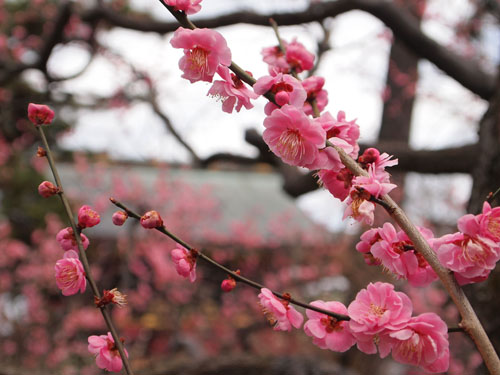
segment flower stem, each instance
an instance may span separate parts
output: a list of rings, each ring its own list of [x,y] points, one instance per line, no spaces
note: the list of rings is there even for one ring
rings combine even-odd
[[[96,297],[100,299],[101,297],[99,290],[95,281],[92,276],[89,263],[80,236],[81,230],[76,224],[69,202],[64,192],[60,178],[48,143],[43,128],[40,126],[36,126],[42,140],[45,149],[48,162],[57,186],[60,189],[58,194],[64,207],[68,219],[73,230],[79,251],[80,259],[84,268],[85,274],[94,295]],[[124,351],[123,345],[111,318],[109,311],[105,306],[99,307],[108,328],[111,333],[121,357],[125,370],[128,375],[134,375]]]

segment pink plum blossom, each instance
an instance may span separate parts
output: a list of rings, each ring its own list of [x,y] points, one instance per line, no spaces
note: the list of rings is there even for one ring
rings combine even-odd
[[[180,11],[184,11],[186,14],[191,15],[189,14],[194,14],[200,11],[201,7],[200,2],[201,4],[202,0],[164,0],[165,4],[174,7],[175,10]]]
[[[54,111],[50,109],[47,105],[29,103],[28,108],[28,117],[31,122],[36,126],[47,125],[51,123],[54,117]]]
[[[371,229],[361,236],[361,242],[355,247],[360,251],[364,253],[369,253],[387,269],[401,278],[405,278],[413,286],[425,286],[437,279],[437,275],[422,255],[416,252],[411,241],[403,231],[396,232],[395,228],[389,223],[385,223],[382,228]],[[433,237],[431,230],[423,228],[418,228],[426,240],[432,243]]]
[[[115,372],[120,372],[122,368],[123,364],[118,349],[115,344],[115,342],[110,332],[108,332],[107,335],[102,335],[98,336],[94,335],[88,338],[88,351],[91,353],[96,355],[96,363],[99,368],[104,369],[108,371]],[[125,348],[125,353],[128,358],[128,353]]]
[[[450,357],[448,337],[448,329],[446,324],[436,313],[425,313],[418,316],[411,318],[406,327],[398,331],[393,332],[389,334],[392,340],[392,355],[395,360],[401,363],[422,367],[426,372],[439,373],[448,371]]]
[[[330,316],[311,310],[307,309],[306,313],[308,320],[304,325],[304,330],[307,335],[313,338],[313,343],[323,349],[329,349],[338,352],[345,352],[355,344],[356,340],[350,331],[348,321],[338,320]],[[319,300],[311,303],[311,305],[329,311],[346,315],[348,310],[342,303],[334,301],[326,302]]]
[[[189,279],[193,283],[196,279],[196,254],[192,252],[177,243],[177,247],[171,251],[171,258],[175,265],[175,269],[179,275]]]
[[[75,235],[73,230],[70,226],[59,231],[56,236],[56,239],[64,250],[67,251],[71,250],[78,251],[78,247]],[[89,244],[88,238],[81,232],[80,236],[84,251],[88,248]]]
[[[307,97],[307,94],[302,85],[301,82],[292,76],[287,74],[278,73],[276,76],[266,76],[259,78],[253,87],[255,94],[262,95],[268,92],[274,93],[276,104],[268,102],[265,107],[265,114],[269,115],[277,108],[286,104],[290,104],[301,109]]]
[[[38,191],[41,196],[45,198],[47,198],[59,193],[60,189],[52,183],[49,181],[43,181],[38,187]]]
[[[84,205],[79,209],[78,214],[78,225],[82,228],[87,228],[92,227],[100,223],[100,217],[99,213],[94,210],[89,206],[88,205]]]
[[[212,82],[214,74],[220,65],[227,66],[231,65],[231,53],[223,36],[216,31],[204,28],[191,30],[180,27],[176,30],[170,43],[175,48],[182,48],[184,51],[184,55],[179,62],[179,67],[185,73],[181,76],[187,79],[192,83],[202,80],[203,81]]]
[[[273,330],[291,331],[292,326],[299,329],[303,322],[303,316],[292,306],[289,303],[286,299],[282,300],[278,299],[272,292],[272,291],[266,288],[262,288],[261,292],[258,296],[260,302],[259,302],[266,317],[273,326]]]
[[[412,304],[410,299],[403,293],[394,291],[394,286],[387,283],[377,282],[375,283],[370,283],[367,288],[360,291],[353,302],[349,305],[347,310],[350,317],[349,327],[357,340],[358,349],[367,354],[374,354],[377,350],[375,343],[379,342],[379,350],[382,357],[385,357],[390,351],[390,345],[385,336],[388,332],[400,330],[405,327],[411,318],[412,310]]]
[[[500,242],[500,207],[491,208],[490,204],[486,200],[483,205],[483,210],[481,215],[478,215],[479,228],[479,232],[481,236],[486,237],[498,243]]]
[[[286,52],[285,56],[286,60],[290,66],[296,73],[300,73],[306,70],[313,69],[315,56],[306,49],[303,44],[294,40],[286,46]]]
[[[152,229],[163,226],[163,221],[160,215],[157,211],[153,210],[147,212],[141,217],[140,222],[141,226],[147,229]]]
[[[124,211],[116,211],[112,216],[112,221],[114,225],[121,226],[124,224],[128,217],[128,214]]]
[[[390,174],[384,170],[386,167],[390,167],[398,164],[398,159],[390,159],[393,157],[385,153],[380,154],[380,153],[377,149],[373,148],[367,148],[363,153],[358,159],[358,161],[361,165],[363,167],[368,170],[371,165],[375,175],[378,181],[385,182],[390,182]]]
[[[77,252],[70,250],[64,253],[64,257],[56,262],[55,269],[55,273],[56,283],[59,289],[61,289],[63,295],[66,296],[73,295],[79,292],[82,293],[86,290],[86,280],[83,266],[78,257]]]
[[[263,56],[263,61],[269,65],[269,72],[271,75],[275,75],[279,73],[290,73],[290,67],[285,57],[285,53],[282,50],[278,44],[277,46],[267,47],[262,49],[261,53]],[[282,43],[285,48],[289,44],[284,41]]]
[[[312,76],[303,80],[302,83],[303,87],[306,91],[307,95],[307,99],[304,104],[304,112],[309,115],[313,115],[313,109],[311,103],[314,99],[316,102],[316,106],[321,113],[328,103],[328,96],[327,91],[323,89],[325,81],[323,77],[316,76]]]
[[[234,107],[238,113],[243,105],[246,109],[250,109],[254,106],[250,103],[250,99],[255,99],[259,96],[247,87],[235,74],[231,73],[227,67],[221,65],[217,70],[218,74],[224,79],[221,81],[215,81],[209,91],[207,95],[220,99],[222,102],[222,110],[227,113],[232,113],[233,109]]]
[[[319,155],[319,148],[324,147],[325,143],[325,132],[323,128],[315,123],[299,108],[287,104],[280,109],[276,110],[264,120],[265,131],[263,133],[263,139],[272,151],[286,163],[292,165],[307,167],[315,163]]]
[[[321,185],[325,187],[332,195],[342,201],[346,199],[349,194],[352,184],[352,180],[354,176],[350,170],[344,167],[340,171],[336,172],[332,170],[322,169],[317,172],[318,177]]]

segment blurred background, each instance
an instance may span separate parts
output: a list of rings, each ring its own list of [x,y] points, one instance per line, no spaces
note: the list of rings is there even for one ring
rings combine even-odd
[[[177,374],[421,374],[419,370],[352,350],[342,354],[317,349],[303,332],[274,332],[261,313],[255,291],[241,284],[230,294],[220,292],[220,282],[227,276],[198,264],[198,281],[192,284],[177,275],[169,259],[173,242],[130,221],[120,228],[111,225],[112,208],[108,199],[111,195],[141,213],[153,208],[160,212],[168,228],[232,269],[277,290],[289,292],[303,300],[340,300],[347,305],[369,281],[383,280],[393,282],[412,297],[415,314],[435,310],[453,327],[460,322],[456,311],[439,285],[412,289],[377,267],[368,267],[354,248],[364,228],[350,221],[342,222],[343,205],[318,186],[312,173],[280,163],[261,140],[264,98],[256,100],[254,109],[229,115],[221,111],[221,103],[206,95],[211,84],[182,80],[177,64],[182,53],[168,44],[178,25],[158,0],[61,1],[55,0],[0,0],[0,374],[101,374],[87,348],[87,336],[107,333],[100,312],[93,307],[91,293],[63,298],[55,284],[53,264],[64,255],[54,236],[67,225],[58,198],[43,199],[36,193],[39,182],[51,178],[45,160],[35,156],[40,140],[27,118],[28,102],[48,104],[56,111],[56,121],[46,130],[59,166],[65,188],[75,208],[87,203],[102,213],[102,224],[85,231],[91,243],[87,252],[100,288],[118,288],[129,296],[129,306],[112,312],[137,374]],[[361,148],[376,147],[400,159],[391,172],[399,188],[393,194],[417,224],[429,226],[437,237],[456,230],[456,219],[467,212],[478,213],[487,194],[500,186],[500,87],[496,79],[500,47],[500,3],[496,0],[338,0],[334,1],[280,0],[203,0],[201,12],[192,17],[197,26],[216,28],[227,40],[235,62],[258,78],[268,73],[260,51],[277,43],[268,21],[271,16],[279,24],[282,38],[288,42],[296,38],[317,56],[312,74],[325,76],[329,100],[327,108],[334,116],[341,109],[361,126]],[[495,271],[486,282],[465,287],[497,349],[500,349],[499,276]],[[451,374],[486,374],[469,340],[460,333],[451,333]],[[380,211],[376,227],[388,218]]]

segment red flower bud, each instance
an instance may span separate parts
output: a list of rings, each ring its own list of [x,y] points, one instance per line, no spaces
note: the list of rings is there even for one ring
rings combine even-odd
[[[31,122],[36,126],[46,124],[50,124],[54,117],[54,112],[48,106],[40,104],[29,103],[28,108],[28,117]]]
[[[100,223],[100,215],[88,205],[84,205],[79,209],[78,216],[78,224],[81,228],[92,227]]]
[[[38,191],[41,196],[45,198],[47,198],[59,193],[60,189],[48,181],[43,181],[38,187]]]
[[[116,211],[112,216],[112,221],[114,225],[121,226],[124,224],[128,217],[128,215],[126,212],[122,211]]]
[[[163,221],[160,215],[157,211],[152,210],[147,212],[141,217],[140,222],[143,227],[147,229],[152,229],[154,228],[163,226]]]

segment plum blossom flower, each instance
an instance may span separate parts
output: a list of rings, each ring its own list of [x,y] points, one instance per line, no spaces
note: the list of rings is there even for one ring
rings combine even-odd
[[[390,159],[393,157],[385,153],[381,153],[375,148],[367,148],[363,153],[358,159],[358,161],[361,165],[363,167],[368,170],[371,165],[375,175],[378,181],[385,182],[390,182],[390,174],[384,170],[386,167],[390,167],[398,164],[398,159]]]
[[[41,196],[45,198],[47,198],[59,193],[60,189],[52,183],[49,181],[43,181],[38,187],[38,191]]]
[[[314,99],[316,101],[316,105],[320,113],[325,108],[328,103],[328,95],[327,91],[323,89],[325,81],[323,77],[316,76],[312,76],[303,80],[302,83],[303,87],[306,91],[307,95],[307,99],[304,104],[304,112],[309,115],[313,115],[313,109],[311,103]]]
[[[124,224],[128,217],[128,214],[124,211],[116,211],[112,216],[112,221],[114,225],[121,226]]]
[[[301,82],[292,76],[287,74],[278,73],[276,76],[266,76],[259,78],[253,87],[255,94],[262,95],[268,92],[274,93],[276,104],[268,102],[264,108],[265,114],[269,116],[274,110],[286,104],[290,104],[301,109],[307,97],[307,94],[302,85]]]
[[[201,4],[202,0],[164,0],[165,3],[170,6],[173,6],[175,10],[179,11],[183,11],[187,14],[189,15],[194,14],[200,11],[201,7],[200,2]]]
[[[170,44],[175,48],[182,48],[184,51],[184,55],[179,62],[179,67],[185,73],[181,76],[193,83],[201,80],[203,81],[212,82],[214,74],[220,65],[227,66],[231,65],[231,53],[223,36],[216,31],[204,28],[196,29],[192,30],[179,27],[175,32]]]
[[[350,316],[349,327],[353,334],[357,340],[357,345],[359,350],[367,354],[374,354],[377,350],[375,343],[378,343],[380,354],[384,358],[390,351],[390,342],[386,336],[391,331],[396,331],[405,327],[411,318],[412,310],[412,304],[410,299],[403,293],[394,291],[394,286],[387,283],[377,282],[375,283],[370,283],[367,288],[360,291],[353,302],[347,307],[348,315]]]
[[[291,331],[292,326],[299,329],[303,322],[303,317],[292,305],[291,307],[287,299],[279,300],[272,292],[272,291],[266,288],[262,288],[261,292],[258,296],[260,302],[259,302],[266,317],[273,326],[273,330]]]
[[[291,105],[285,105],[280,109],[276,110],[264,120],[265,131],[263,133],[263,139],[272,151],[285,162],[291,165],[307,167],[315,162],[319,155],[319,148],[324,147],[325,141],[325,132],[321,127],[316,124],[300,109]]]
[[[304,325],[304,330],[307,335],[313,338],[313,343],[323,349],[329,349],[338,352],[345,352],[355,344],[356,340],[349,329],[349,325],[347,321],[338,320],[333,317],[311,310],[307,309],[306,314],[309,320]],[[325,302],[318,300],[311,303],[311,305],[326,310],[341,314],[347,314],[347,309],[342,303],[334,301]]]
[[[389,223],[385,223],[382,228],[378,228],[368,231],[367,235],[361,235],[361,242],[355,247],[360,251],[366,254],[368,252],[386,268],[399,277],[407,279],[412,286],[425,286],[437,279],[437,275],[422,255],[414,250],[413,244],[404,231],[396,232],[395,228]],[[421,233],[428,242],[432,243],[434,239],[431,231],[425,228],[418,228]]]
[[[188,250],[184,247],[178,244],[177,243],[177,247],[171,251],[171,258],[175,265],[176,270],[178,274],[186,278],[189,278],[192,283],[196,280],[196,253]]]
[[[77,252],[70,250],[64,254],[64,258],[57,261],[55,267],[55,273],[56,283],[59,289],[61,289],[63,295],[66,296],[73,295],[79,292],[82,293],[86,290],[86,280],[83,266],[78,257]]]
[[[295,39],[286,46],[286,52],[285,57],[287,62],[290,66],[296,73],[300,73],[306,70],[313,69],[315,56],[306,49],[303,44],[302,44]]]
[[[28,108],[28,117],[31,122],[36,126],[47,125],[51,123],[54,117],[54,111],[50,109],[47,105],[29,103]]]
[[[140,222],[141,226],[147,229],[152,229],[163,226],[163,221],[160,215],[157,211],[153,210],[147,212],[141,217]]]
[[[349,169],[344,167],[340,171],[336,172],[332,170],[324,169],[319,170],[317,173],[319,180],[320,185],[324,186],[332,195],[342,201],[346,199],[349,194],[352,184],[352,179],[355,177]]]
[[[263,61],[269,65],[269,72],[271,75],[275,75],[279,73],[290,73],[290,67],[285,57],[285,53],[282,50],[279,45],[275,45],[277,46],[267,47],[262,49],[261,53],[263,56]],[[283,47],[284,45],[285,49],[288,44],[289,43],[282,41]]]
[[[56,236],[56,239],[64,250],[67,251],[71,250],[78,251],[78,247],[75,235],[73,230],[70,226],[59,231]],[[84,251],[88,248],[89,244],[88,238],[81,232],[80,236]]]
[[[100,223],[100,217],[99,213],[94,210],[89,206],[88,205],[84,205],[79,209],[78,214],[78,225],[82,228],[87,228],[92,227]]]
[[[227,67],[220,65],[216,72],[224,79],[221,81],[219,80],[214,82],[207,95],[218,98],[222,101],[222,110],[227,113],[232,113],[233,109],[234,107],[238,113],[243,105],[246,109],[250,109],[254,106],[250,103],[250,99],[255,99],[259,96],[247,87],[235,74],[231,73]]]
[[[401,363],[422,367],[427,372],[437,373],[446,372],[448,369],[450,356],[449,352],[448,331],[446,323],[435,313],[425,313],[418,316],[411,318],[406,327],[398,331],[393,332],[389,334],[392,340],[392,355],[395,360]]]
[[[89,352],[96,355],[96,363],[99,368],[104,369],[108,371],[115,372],[121,371],[123,364],[118,349],[115,344],[115,342],[110,332],[108,332],[107,335],[102,335],[98,336],[94,335],[88,338],[88,348]],[[125,354],[128,358],[128,353],[125,348]]]
[[[483,205],[483,209],[482,214],[478,215],[479,228],[479,232],[481,236],[486,237],[496,242],[500,242],[500,207],[491,208],[490,204],[486,200]]]

